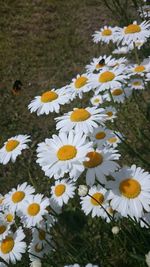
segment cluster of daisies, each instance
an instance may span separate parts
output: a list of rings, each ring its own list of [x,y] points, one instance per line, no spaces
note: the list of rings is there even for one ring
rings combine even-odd
[[[86,215],[101,217],[107,222],[130,216],[140,222],[142,227],[150,224],[150,174],[136,165],[120,167],[120,160],[121,156],[118,149],[125,137],[119,132],[108,128],[107,124],[111,125],[117,117],[117,111],[114,104],[122,103],[130,96],[134,90],[144,90],[150,79],[150,58],[136,64],[123,57],[117,59],[112,56],[103,55],[93,59],[91,63],[87,65],[83,74],[79,74],[67,85],[59,89],[51,89],[34,98],[28,106],[30,112],[36,112],[38,116],[54,112],[59,113],[61,106],[70,103],[77,97],[81,99],[86,95],[93,93],[88,107],[74,108],[61,116],[55,117],[57,133],[37,145],[37,162],[44,173],[51,181],[49,198],[39,194],[35,194],[35,189],[26,183],[14,188],[7,194],[0,197],[0,256],[4,261],[0,266],[5,266],[5,262],[15,264],[16,260],[21,260],[22,255],[27,249],[31,262],[41,258],[55,248],[50,232],[51,228],[57,221],[54,215],[61,212],[63,206],[67,204],[75,195],[77,187],[76,182],[80,176],[84,177],[85,184],[79,191],[81,208]],[[102,42],[107,44],[111,42],[117,46],[112,54],[124,54],[141,48],[147,41],[150,36],[150,21],[144,21],[140,23],[135,22],[123,28],[105,26],[93,34],[94,43]],[[5,165],[10,161],[15,162],[17,157],[21,154],[22,150],[29,148],[27,144],[31,141],[30,136],[21,134],[8,139],[0,150],[0,163]],[[26,228],[30,233],[30,245],[26,245],[29,240],[25,240],[25,234]],[[98,267],[87,263],[86,267]],[[78,263],[69,266],[79,267]]]

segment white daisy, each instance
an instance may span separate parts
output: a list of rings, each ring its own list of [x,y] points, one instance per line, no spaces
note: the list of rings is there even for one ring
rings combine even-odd
[[[104,110],[104,114],[107,115],[106,119],[104,120],[109,121],[113,122],[116,117],[117,117],[116,112],[117,114],[117,111],[114,107],[110,106],[108,108],[107,106]]]
[[[93,106],[98,106],[103,103],[103,96],[99,95],[95,95],[97,96],[93,96],[90,100]]]
[[[95,43],[102,42],[107,43],[107,45],[110,41],[115,42],[116,42],[115,36],[116,34],[116,30],[118,30],[118,27],[116,27],[104,26],[104,27],[99,30],[101,31],[95,31],[95,33],[93,35],[93,40]]]
[[[103,114],[104,110],[103,108],[89,107],[85,108],[74,108],[74,110],[70,112],[69,112],[64,115],[60,117],[55,118],[56,122],[57,120],[56,129],[64,132],[68,132],[73,129],[75,132],[79,133],[83,133],[87,134],[91,132],[93,132],[94,128],[96,128],[101,124],[102,124],[102,126],[106,116]]]
[[[107,183],[107,188],[111,189],[110,199],[111,199],[110,205],[111,205],[113,209],[121,213],[121,215],[125,217],[129,216],[138,218],[142,216],[143,212],[143,210],[148,211],[150,211],[150,174],[139,167],[132,165],[131,168],[127,167],[122,168],[120,171],[115,173],[114,175],[115,181],[111,181]]]
[[[122,134],[119,132],[115,132],[117,131],[113,132],[112,130],[112,136],[107,139],[106,144],[107,145],[110,147],[111,145],[114,149],[115,148],[119,145],[118,144],[122,142],[121,140],[124,138]]]
[[[9,263],[15,264],[17,262],[15,261],[20,261],[22,257],[22,254],[25,253],[26,247],[26,243],[22,241],[25,237],[24,233],[21,227],[19,227],[17,231],[14,233],[12,233],[7,236],[1,241],[0,242],[0,257],[5,261]]]
[[[150,34],[149,27],[150,29],[150,23],[145,21],[144,20],[141,24],[137,24],[136,20],[135,22],[134,20],[133,24],[131,24],[123,28],[119,28],[117,29],[117,33],[116,37],[120,43],[121,40],[122,42],[122,44],[125,45],[127,44],[128,45],[132,42],[136,42],[142,40],[140,39],[144,40],[148,38],[149,38]]]
[[[114,88],[110,90],[111,92],[112,97],[114,101],[115,102],[119,103],[123,103],[127,97],[129,97],[132,93],[132,89],[119,87],[118,88]],[[111,98],[109,93],[106,93],[105,92],[104,97],[107,101],[111,101]]]
[[[26,143],[30,141],[30,136],[26,135],[19,135],[12,137],[7,140],[4,144],[4,145],[0,150],[0,163],[4,164],[4,165],[8,163],[11,159],[12,162],[15,162],[18,155],[20,155],[22,150],[27,149],[28,147]]]
[[[115,150],[111,148],[105,148],[103,149],[97,149],[94,151],[92,151],[88,152],[86,156],[87,156],[88,160],[83,163],[87,171],[86,172],[86,183],[91,186],[94,184],[96,177],[99,182],[104,183],[106,182],[106,176],[113,172],[117,169],[119,168],[119,164],[114,161],[117,160],[118,160],[120,156],[120,155],[117,150]]]
[[[34,243],[38,243],[39,244],[44,245],[51,242],[51,236],[48,232],[48,230],[46,226],[46,224],[43,220],[42,223],[40,223],[38,228],[33,228],[32,231],[32,240]],[[49,228],[50,230],[50,227]]]
[[[57,179],[64,176],[64,174],[69,173],[70,178],[77,179],[79,176],[84,170],[83,162],[86,158],[86,154],[90,149],[91,151],[92,143],[88,142],[86,142],[86,136],[81,133],[76,133],[72,131],[68,133],[61,132],[57,137],[57,135],[53,135],[51,139],[45,139],[45,142],[41,143],[38,145],[37,154],[38,159],[37,161],[40,165],[45,173],[46,176],[50,177],[50,178],[54,176],[55,179]]]
[[[76,188],[74,183],[73,183],[70,181],[66,179],[62,179],[64,180],[59,181],[61,180],[56,181],[54,186],[51,187],[51,191],[52,195],[51,197],[57,202],[59,206],[63,206],[63,204],[67,204],[69,200],[69,199],[74,197],[75,192],[74,192]]]
[[[106,190],[106,189],[99,186],[95,186],[91,187],[87,196],[83,197],[81,197],[81,202],[82,209],[87,216],[90,212],[92,217],[98,216],[99,217],[105,218],[107,214],[107,212],[105,211],[109,205],[108,200],[109,191]]]
[[[32,261],[32,262],[36,260],[38,259],[36,258],[40,258],[40,259],[44,257],[44,255],[48,255],[46,254],[50,253],[50,249],[51,249],[50,245],[47,243],[44,244],[44,245],[40,243],[36,242],[36,240],[34,240],[30,243],[29,248],[30,249],[28,249],[30,261]]]
[[[142,19],[145,19],[150,17],[150,5],[143,5],[145,6],[141,6],[138,10],[139,13]]]
[[[11,211],[13,210],[10,208],[11,209],[7,209],[9,208],[5,209],[3,215],[6,222],[10,225],[14,224],[15,222],[15,213]]]
[[[24,225],[24,226],[29,228],[33,226],[38,225],[43,218],[43,215],[47,214],[48,212],[46,208],[49,206],[49,202],[48,198],[43,198],[43,195],[41,194],[37,194],[33,196],[29,196],[26,203],[25,202],[22,209],[22,213],[21,220]]]
[[[26,182],[22,184],[17,186],[17,189],[13,188],[9,193],[5,195],[4,203],[8,208],[9,206],[10,211],[13,212],[22,210],[22,205],[27,201],[28,197],[32,195],[35,191],[35,189],[31,186],[26,184],[28,183]]]
[[[131,50],[129,46],[119,46],[115,49],[114,49],[112,53],[115,54],[119,54],[117,55],[124,54],[128,54],[130,51]]]
[[[125,82],[125,78],[126,80],[127,78],[124,74],[124,66],[122,65],[118,66],[120,67],[116,66],[116,67],[111,69],[111,70],[107,68],[103,69],[99,74],[91,74],[90,78],[89,83],[92,89],[96,88],[95,89],[94,91],[96,95],[97,94],[102,91],[108,90],[108,89],[120,87],[123,82]]]
[[[100,126],[101,127],[96,128],[93,133],[89,136],[91,140],[92,142],[93,140],[94,145],[96,145],[99,147],[97,148],[103,147],[106,143],[106,141],[110,138],[114,136],[113,131]]]
[[[149,72],[150,70],[150,63],[146,64],[142,64],[142,62],[140,65],[134,64],[136,65],[132,65],[128,67],[128,75],[129,77],[137,75],[138,76],[143,76]]]
[[[130,79],[129,88],[131,85],[131,88],[137,90],[141,90],[145,88],[145,87],[144,83],[142,79],[132,79],[131,81]]]
[[[105,54],[104,56],[101,56],[97,58],[93,58],[92,62],[88,65],[85,66],[87,67],[85,67],[88,74],[90,74],[96,71],[97,72],[98,72],[102,69],[107,66],[109,66],[109,65],[114,63],[114,58],[113,60],[112,56],[108,56],[108,58]]]
[[[31,102],[28,106],[28,108],[32,114],[32,112],[37,112],[37,114],[38,116],[44,114],[48,115],[50,112],[54,112],[59,113],[60,107],[60,106],[65,104],[68,103],[69,99],[68,99],[67,95],[66,95],[61,91],[59,89],[57,90],[52,89],[52,90],[44,92],[41,96],[36,96]]]
[[[71,96],[71,99],[73,99],[77,96],[79,96],[79,98],[82,98],[83,94],[84,93],[89,91],[92,89],[89,86],[88,82],[89,78],[88,78],[87,74],[78,75],[80,74],[78,74],[76,78],[72,79],[72,83],[69,84],[67,88],[67,92],[69,92]]]

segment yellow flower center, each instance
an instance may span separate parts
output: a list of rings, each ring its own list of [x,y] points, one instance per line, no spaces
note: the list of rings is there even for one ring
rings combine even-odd
[[[108,142],[110,143],[114,143],[118,140],[117,139],[116,137],[112,137],[108,139]]]
[[[96,66],[96,70],[97,69],[101,68],[105,66],[105,64],[100,64],[99,62]]]
[[[140,86],[142,83],[140,81],[136,81],[132,83],[134,86]]]
[[[15,243],[12,237],[6,237],[5,239],[1,241],[1,250],[3,254],[7,254],[12,251]]]
[[[80,89],[82,87],[87,83],[88,79],[87,77],[82,76],[78,78],[77,78],[75,82],[75,85],[76,89]]]
[[[6,148],[7,152],[11,152],[12,151],[18,146],[20,142],[16,140],[9,140],[6,144]]]
[[[60,184],[56,186],[55,189],[55,195],[58,197],[62,195],[63,195],[64,191],[65,193],[66,187],[64,184]]]
[[[44,93],[43,93],[41,97],[41,101],[45,103],[51,102],[57,99],[58,98],[58,94],[56,92],[52,91],[48,91]]]
[[[84,121],[90,118],[91,116],[91,114],[85,109],[80,108],[82,109],[77,109],[72,112],[70,117],[71,121],[75,122],[79,122]]]
[[[115,78],[115,74],[113,72],[109,71],[107,71],[103,72],[102,74],[100,74],[99,78],[99,82],[104,83],[111,81]]]
[[[98,99],[97,97],[95,100],[94,98],[94,103],[99,103],[100,101],[99,97]]]
[[[145,69],[146,68],[142,65],[138,65],[140,66],[136,66],[134,70],[136,72],[143,72]]]
[[[106,115],[109,117],[112,117],[113,116],[113,112],[109,111],[107,113],[106,111]]]
[[[108,36],[112,35],[112,31],[109,29],[104,29],[101,34],[103,35],[101,36]]]
[[[98,192],[94,194],[93,194],[91,199],[91,203],[96,206],[97,206],[103,203],[104,199],[104,195]]]
[[[39,253],[43,250],[43,246],[41,244],[37,243],[34,248],[37,253]]]
[[[141,191],[141,187],[140,183],[136,180],[131,178],[128,178],[124,180],[120,183],[119,187],[119,191],[120,189],[121,194],[127,198],[131,199],[135,198],[139,195]]]
[[[96,139],[100,140],[105,138],[106,137],[106,133],[104,132],[98,132],[95,136]]]
[[[124,31],[126,35],[127,34],[131,34],[136,33],[141,31],[141,27],[139,25],[135,24],[131,24],[127,26]]]
[[[114,89],[112,92],[113,97],[114,96],[118,96],[122,94],[123,94],[123,90],[121,89]]]
[[[84,161],[84,166],[88,168],[92,168],[96,167],[102,163],[103,161],[103,156],[99,153],[95,151],[94,151],[87,153],[86,157],[90,158],[89,159],[89,161]]]
[[[75,158],[76,154],[77,154],[77,150],[75,146],[69,145],[65,145],[63,146],[58,150],[57,155],[58,159],[62,161],[70,160],[71,159]]]
[[[12,196],[12,201],[15,203],[17,203],[23,200],[25,196],[25,193],[22,191],[19,191],[15,192]]]
[[[45,240],[46,236],[46,232],[44,230],[40,229],[39,232],[39,239],[41,240]]]
[[[0,225],[0,235],[4,233],[6,230],[6,226],[4,225]]]
[[[33,203],[29,205],[28,208],[28,214],[31,216],[35,216],[39,213],[40,209],[40,205],[37,203]]]
[[[6,218],[7,222],[12,222],[14,218],[13,214],[10,213],[6,215]]]

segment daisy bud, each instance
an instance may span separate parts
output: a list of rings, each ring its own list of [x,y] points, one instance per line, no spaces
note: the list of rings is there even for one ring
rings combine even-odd
[[[150,250],[145,256],[145,260],[147,264],[148,267],[150,267]]]
[[[120,229],[118,226],[114,226],[113,228],[112,226],[112,233],[115,235],[119,233]]]
[[[42,265],[40,260],[35,260],[31,263],[30,267],[41,267]]]
[[[88,192],[88,187],[85,185],[79,185],[78,190],[78,195],[82,197],[86,196]]]

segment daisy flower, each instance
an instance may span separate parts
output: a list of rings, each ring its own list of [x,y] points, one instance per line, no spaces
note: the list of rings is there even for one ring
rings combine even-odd
[[[122,169],[114,174],[115,181],[111,181],[107,183],[107,188],[111,189],[110,200],[111,200],[110,204],[114,210],[118,211],[122,216],[127,217],[128,215],[132,217],[139,218],[142,216],[143,210],[148,211],[150,211],[150,174],[139,167],[136,167],[136,165],[132,165],[131,168],[127,167],[122,168]]]
[[[116,32],[117,29],[118,31],[118,27],[116,27],[104,26],[104,27],[99,30],[101,31],[95,31],[95,33],[91,36],[93,36],[93,40],[95,43],[102,42],[107,43],[107,45],[110,41],[115,42],[116,42],[115,38]]]
[[[111,70],[107,68],[103,69],[99,74],[91,74],[89,83],[92,89],[96,88],[95,89],[95,94],[98,94],[99,92],[114,88],[120,87],[123,82],[125,82],[125,80],[127,77],[123,74],[124,72],[124,66],[122,65],[118,66],[120,67],[116,66],[116,67],[111,69]]]
[[[37,152],[37,156],[38,158],[37,163],[39,163],[45,173],[46,176],[50,177],[50,178],[54,176],[55,179],[62,177],[67,173],[69,173],[70,178],[72,178],[76,180],[79,176],[84,170],[83,162],[86,158],[86,154],[90,149],[91,151],[92,143],[88,142],[86,142],[86,136],[81,133],[76,133],[72,131],[68,133],[61,132],[57,137],[57,135],[53,135],[51,139],[45,139],[45,142],[39,144],[38,147]]]
[[[27,149],[28,147],[26,143],[30,141],[30,136],[26,135],[19,135],[12,137],[7,140],[4,144],[4,145],[0,150],[0,163],[4,164],[4,165],[8,163],[11,159],[12,162],[15,162],[18,155],[20,155],[22,150]]]
[[[106,176],[113,172],[117,169],[119,168],[119,164],[114,161],[117,160],[118,160],[120,156],[120,155],[117,150],[104,148],[105,149],[96,149],[95,151],[91,151],[87,153],[86,157],[89,159],[83,163],[87,171],[86,172],[86,184],[92,186],[94,183],[96,178],[97,178],[99,182],[104,183],[106,182]]]
[[[41,245],[44,245],[51,242],[51,235],[49,234],[47,229],[46,228],[46,224],[44,223],[41,224],[40,222],[40,226],[37,230],[37,228],[33,228],[32,230],[32,234],[33,238],[32,239],[34,243],[37,243]],[[44,222],[43,220],[42,222]]]
[[[115,54],[119,54],[117,55],[124,54],[128,54],[130,51],[131,50],[129,46],[119,46],[115,49],[114,49],[112,53]]]
[[[114,63],[114,58],[113,60],[112,56],[108,56],[108,58],[105,54],[104,56],[101,56],[97,58],[93,58],[92,62],[88,65],[85,66],[87,67],[85,67],[88,74],[90,74],[96,71],[98,72],[102,69],[107,66],[109,66],[109,65]]]
[[[77,96],[79,96],[79,98],[82,98],[83,94],[84,93],[89,91],[92,89],[89,86],[88,82],[89,78],[88,78],[87,74],[84,74],[80,75],[78,74],[76,78],[72,79],[72,83],[67,87],[67,91],[70,93],[71,97],[71,99],[73,99]]]
[[[15,223],[15,213],[11,211],[13,210],[9,209],[5,209],[3,215],[6,222],[10,225],[11,225]]]
[[[36,242],[36,240],[34,240],[30,243],[29,248],[30,249],[28,249],[30,261],[32,262],[36,260],[38,259],[36,258],[40,258],[40,259],[44,257],[44,255],[48,255],[46,254],[50,253],[50,245],[46,243],[44,245],[40,243]]]
[[[65,104],[68,103],[69,100],[66,93],[66,96],[62,91],[58,90],[60,89],[56,90],[53,89],[45,92],[40,96],[36,96],[31,102],[28,106],[28,108],[32,114],[32,112],[37,112],[37,116],[45,114],[47,115],[51,112],[54,112],[59,113],[60,107],[60,106]]]
[[[123,137],[121,133],[119,132],[113,132],[112,130],[112,136],[107,139],[106,144],[107,145],[110,147],[111,145],[114,149],[115,148],[117,147],[120,142],[121,144],[121,139],[123,139]]]
[[[109,119],[112,123],[117,116],[117,114],[116,116],[117,111],[114,107],[110,106],[108,108],[107,106],[104,110],[104,114],[108,117],[105,118],[106,121],[109,121]]]
[[[104,146],[107,140],[112,137],[114,136],[113,131],[100,126],[101,127],[96,128],[93,133],[89,136],[91,140],[91,142],[92,140],[95,146],[96,144],[99,148]]]
[[[100,95],[95,95],[97,96],[93,96],[90,100],[93,106],[98,106],[103,103],[103,97]]]
[[[63,115],[63,116],[55,118],[56,122],[57,120],[56,129],[64,132],[68,132],[72,130],[72,129],[76,131],[75,132],[79,133],[83,133],[87,134],[91,132],[101,124],[102,124],[102,126],[106,116],[103,114],[104,110],[103,108],[92,107],[89,107],[85,108],[74,108],[74,110]]]
[[[131,76],[139,75],[137,76],[143,76],[149,72],[150,70],[150,63],[146,64],[142,64],[138,65],[137,64],[130,66],[129,66],[128,70],[128,74],[129,78]]]
[[[28,197],[32,195],[35,191],[35,189],[31,186],[26,184],[28,183],[26,182],[22,184],[17,186],[17,189],[13,188],[9,193],[5,195],[4,204],[9,208],[11,212],[19,211],[22,210],[22,206],[28,199]]]
[[[114,88],[110,90],[112,97],[114,101],[115,102],[119,103],[123,103],[127,97],[128,97],[132,94],[132,90],[130,89],[129,91],[129,88],[125,88],[117,87],[119,88]],[[111,101],[110,94],[106,93],[105,93],[104,97],[107,101]]]
[[[87,196],[83,197],[81,197],[81,202],[82,209],[87,216],[90,212],[92,217],[98,216],[99,217],[106,218],[107,213],[105,211],[109,205],[108,200],[109,191],[106,190],[106,189],[99,186],[95,186],[91,187]],[[102,207],[103,205],[103,209]]]
[[[142,19],[147,18],[149,18],[150,16],[150,5],[145,5],[141,7],[138,9],[138,11]]]
[[[116,39],[118,39],[118,42],[122,41],[122,44],[125,45],[127,44],[128,45],[132,42],[137,42],[142,40],[140,39],[144,40],[148,38],[149,38],[150,34],[149,27],[150,29],[150,23],[145,21],[144,20],[141,24],[137,24],[136,20],[135,22],[134,20],[133,24],[131,24],[123,28],[118,28],[117,31]]]
[[[25,237],[24,233],[21,227],[19,227],[15,233],[12,233],[8,235],[1,241],[0,242],[0,256],[2,259],[8,263],[10,263],[10,262],[15,265],[16,261],[20,261],[22,257],[22,254],[25,253],[26,247],[26,243],[22,241]]]
[[[144,87],[144,83],[142,79],[132,79],[131,81],[130,79],[129,88],[131,86],[132,89],[139,90],[143,90],[145,86]]]
[[[29,228],[36,225],[40,223],[40,222],[43,218],[43,215],[47,214],[48,212],[46,208],[47,207],[49,206],[49,202],[48,198],[43,198],[43,195],[42,194],[38,194],[30,196],[29,195],[27,202],[23,204],[21,220],[25,227]]]
[[[69,199],[74,197],[75,192],[74,192],[76,188],[74,183],[71,183],[73,182],[66,180],[68,179],[62,179],[64,180],[59,181],[61,180],[56,181],[54,186],[51,187],[51,191],[52,197],[58,204],[59,206],[63,206],[63,204],[67,204],[69,200]]]

